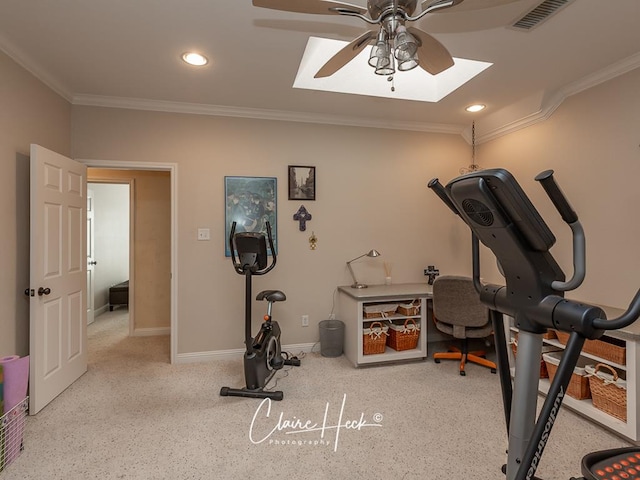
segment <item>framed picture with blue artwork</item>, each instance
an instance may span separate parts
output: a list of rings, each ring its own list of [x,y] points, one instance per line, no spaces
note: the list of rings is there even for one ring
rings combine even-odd
[[[231,230],[232,223],[236,221],[236,232],[258,232],[267,235],[266,223],[270,222],[275,249],[277,254],[277,177],[259,177],[225,176],[225,256],[230,257],[229,237]],[[267,251],[271,256],[271,249]]]

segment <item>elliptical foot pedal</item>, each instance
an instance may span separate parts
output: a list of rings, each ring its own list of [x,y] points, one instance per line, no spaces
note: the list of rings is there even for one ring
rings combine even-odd
[[[627,448],[610,449],[592,453],[585,456],[582,461],[582,474],[586,480],[608,480],[617,479],[640,480],[640,447],[625,447]]]

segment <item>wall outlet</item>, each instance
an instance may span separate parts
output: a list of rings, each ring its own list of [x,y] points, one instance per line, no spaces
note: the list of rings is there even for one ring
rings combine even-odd
[[[303,327],[308,327],[309,325],[309,315],[302,315],[301,319],[301,323]]]
[[[332,313],[332,314],[329,315],[328,319],[330,320],[334,320],[336,319],[336,315]]]

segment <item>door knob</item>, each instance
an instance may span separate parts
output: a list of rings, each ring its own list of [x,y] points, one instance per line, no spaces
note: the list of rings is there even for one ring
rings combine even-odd
[[[97,265],[97,261],[89,261],[88,264],[91,265]]]
[[[50,288],[46,288],[40,287],[37,292],[39,296],[45,295],[49,295],[51,292]]]

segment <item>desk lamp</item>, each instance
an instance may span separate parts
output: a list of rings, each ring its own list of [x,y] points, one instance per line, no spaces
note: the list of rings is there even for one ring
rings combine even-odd
[[[356,288],[360,289],[369,287],[367,285],[357,282],[355,275],[350,264],[355,261],[365,256],[370,257],[377,257],[381,255],[377,250],[373,249],[369,251],[369,252],[359,256],[347,262],[347,265],[354,282],[351,286],[351,288]]]

